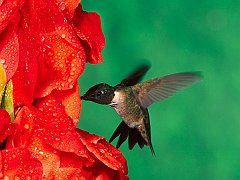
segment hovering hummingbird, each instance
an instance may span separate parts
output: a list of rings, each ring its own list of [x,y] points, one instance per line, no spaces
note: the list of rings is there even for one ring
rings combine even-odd
[[[199,72],[185,72],[173,74],[158,78],[154,78],[143,82],[142,83],[138,83],[146,73],[150,67],[149,65],[142,65],[132,73],[119,84],[115,86],[111,86],[107,84],[103,83],[98,84],[90,88],[81,98],[83,100],[91,101],[95,102],[99,104],[104,104],[113,107],[123,120],[116,129],[113,134],[109,141],[111,142],[120,135],[116,147],[119,148],[124,141],[128,138],[129,149],[132,149],[137,142],[139,146],[142,149],[144,145],[149,146],[153,155],[155,155],[151,140],[150,124],[149,117],[148,108],[151,104],[155,102],[162,101],[172,95],[176,92],[180,90],[184,89],[202,78]]]

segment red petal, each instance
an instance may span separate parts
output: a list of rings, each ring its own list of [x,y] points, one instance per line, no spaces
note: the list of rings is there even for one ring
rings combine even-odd
[[[65,110],[68,116],[70,116],[73,121],[75,127],[76,126],[77,126],[79,119],[81,108],[81,102],[80,97],[79,86],[77,85],[75,85],[73,89],[62,91],[55,91],[53,92],[53,96],[61,102],[65,108]]]
[[[109,168],[102,163],[98,163],[96,167],[93,167],[95,168],[91,170],[93,173],[91,178],[93,179],[104,180],[113,180],[111,179],[118,180],[128,180],[129,178],[125,175]]]
[[[7,77],[7,81],[12,77],[16,70],[18,65],[19,57],[19,48],[18,39],[16,34],[14,31],[12,26],[7,27],[9,28],[4,29],[6,30],[1,34],[0,39],[0,62],[3,66],[5,70]]]
[[[42,97],[48,95],[53,89],[62,90],[72,89],[76,83],[77,79],[82,72],[85,66],[85,54],[84,50],[71,26],[68,24],[66,19],[63,15],[58,6],[52,1],[40,1],[34,1],[34,4],[37,22],[36,26],[38,26],[39,38],[41,46],[41,52],[38,60],[39,74],[36,88],[35,97]]]
[[[28,148],[31,153],[32,156],[36,158],[42,163],[43,167],[44,177],[50,177],[58,170],[60,166],[60,162],[59,151],[57,151],[53,148],[49,146],[42,141],[42,136],[41,138],[39,133],[38,135],[38,131],[35,131],[33,135],[29,141]]]
[[[77,79],[82,72],[85,66],[85,53],[83,48],[71,26],[69,24],[61,11],[54,1],[41,1],[43,0],[36,1],[30,0],[30,2],[25,4],[25,6],[21,8],[22,14],[19,30],[20,60],[18,69],[14,76],[13,81],[15,87],[15,105],[29,105],[33,100],[33,98],[37,98],[45,96],[51,93],[53,89],[62,90],[72,89],[76,83]]]
[[[44,142],[50,145],[56,149],[65,152],[72,152],[76,154],[81,157],[88,158],[91,163],[93,160],[89,155],[88,151],[87,150],[79,139],[79,135],[77,134],[75,125],[74,125],[72,120],[66,113],[63,105],[57,100],[52,96],[48,95],[42,102],[37,102],[36,107],[43,113],[39,113],[37,118],[36,121],[37,126],[41,129],[43,129],[43,131],[38,132],[44,140]]]
[[[64,107],[59,100],[55,99],[53,95],[50,95],[36,102],[35,107],[40,111],[37,118],[36,122],[35,122],[38,127],[44,128],[55,131],[55,129],[66,130],[70,130],[75,129],[75,127],[73,123],[71,118],[67,115]]]
[[[21,1],[22,0],[5,0],[0,6],[0,33],[4,30],[11,21],[15,16],[13,16],[17,13],[16,12],[20,6],[19,5]]]
[[[14,100],[15,106],[29,105],[32,103],[33,99],[33,95],[36,82],[37,74],[37,57],[38,55],[37,44],[36,40],[33,35],[35,31],[35,28],[33,23],[34,21],[34,15],[28,12],[21,13],[22,15],[21,20],[19,23],[18,38],[19,36],[19,62],[17,70],[12,79],[14,88]],[[31,6],[29,4],[25,3],[26,7],[24,7],[20,10],[28,9],[29,7],[27,5]]]
[[[1,142],[7,138],[11,133],[12,128],[11,119],[7,111],[0,109],[0,142]]]
[[[59,171],[55,172],[53,177],[55,177],[55,179],[65,179],[63,180],[71,179],[75,179],[88,180],[84,174],[81,169],[73,168],[59,168]]]
[[[90,164],[95,161],[89,156],[89,154],[87,150],[79,140],[79,136],[73,131],[68,130],[66,131],[60,131],[57,129],[53,132],[51,132],[47,130],[43,131],[38,131],[38,132],[41,136],[42,137],[44,142],[57,150],[59,150],[65,152],[72,152],[83,158],[88,158]]]
[[[77,154],[65,152],[61,152],[61,167],[64,168],[68,168],[70,167],[74,168],[78,168],[82,169],[83,165],[82,161],[80,160],[79,156],[75,155]]]
[[[81,130],[78,131],[81,141],[94,156],[101,161],[107,166],[115,170],[119,170],[121,173],[126,174],[128,173],[127,164],[126,160],[123,156],[121,152],[109,143],[104,139],[98,136],[93,135],[88,133]]]
[[[80,177],[84,179],[90,179],[92,172],[86,171],[85,168],[93,164],[86,164],[86,159],[80,157],[75,154],[71,153],[61,152],[61,168],[60,173],[62,170],[62,175],[70,173],[72,173],[68,175],[70,176],[68,179],[76,177]]]
[[[15,148],[11,149],[0,151],[0,158],[1,162],[0,163],[0,168],[2,164],[2,175],[3,177],[0,176],[0,178],[11,179],[29,179],[27,178],[36,179],[41,179],[43,174],[42,173],[42,164],[36,159],[31,157],[29,151],[25,149],[24,149]]]
[[[94,64],[102,62],[102,57],[101,52],[103,49],[105,44],[105,40],[104,36],[102,32],[100,16],[96,13],[92,12],[88,13],[82,10],[82,5],[81,7],[80,3],[76,10],[72,21],[73,24],[76,28],[77,34],[82,41],[84,42],[84,46],[87,52],[87,61]]]
[[[63,105],[59,103],[60,102],[50,95],[38,102],[37,101],[36,106],[40,112],[33,109],[32,111],[36,113],[33,119],[35,125],[34,130],[31,134],[32,135],[29,139],[27,145],[32,155],[42,162],[44,170],[44,174],[48,177],[54,176],[57,174],[62,177],[73,177],[77,176],[84,177],[88,177],[109,178],[122,179],[126,178],[127,170],[127,166],[126,161],[121,152],[107,142],[101,137],[89,134],[83,131],[76,129],[71,119],[66,113]],[[19,116],[25,116],[23,112],[28,112],[21,110]],[[21,125],[19,127],[23,128],[25,126]],[[55,166],[50,163],[53,161]],[[20,124],[24,122],[22,119]],[[83,169],[80,172],[79,169]]]
[[[68,20],[72,19],[75,9],[76,9],[80,2],[80,0],[55,0],[61,11],[63,11],[63,12],[68,19]]]
[[[9,137],[7,146],[8,148],[13,147],[20,147],[24,148],[31,138],[34,127],[34,123],[35,113],[30,109],[26,107],[23,107],[17,114],[16,118],[14,121],[14,133]]]

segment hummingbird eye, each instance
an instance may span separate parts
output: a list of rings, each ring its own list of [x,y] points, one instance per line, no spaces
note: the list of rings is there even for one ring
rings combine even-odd
[[[103,94],[103,91],[98,91],[97,94],[97,96],[99,96]]]

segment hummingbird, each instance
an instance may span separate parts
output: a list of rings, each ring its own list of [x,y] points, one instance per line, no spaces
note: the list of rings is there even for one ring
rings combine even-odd
[[[91,101],[99,104],[108,105],[112,107],[120,116],[123,119],[114,132],[109,141],[112,142],[115,138],[119,137],[116,147],[119,148],[122,144],[128,137],[128,144],[130,151],[137,143],[141,149],[145,146],[149,146],[151,151],[153,155],[155,154],[151,139],[150,121],[149,118],[148,107],[152,104],[156,102],[162,101],[177,92],[184,89],[189,86],[198,81],[202,79],[201,73],[197,71],[195,72],[183,72],[164,76],[164,77],[155,78],[139,83],[143,77],[150,68],[150,65],[146,64],[143,64],[118,84],[114,86],[111,86],[105,83],[101,83],[94,86],[89,89],[81,98],[82,100]]]

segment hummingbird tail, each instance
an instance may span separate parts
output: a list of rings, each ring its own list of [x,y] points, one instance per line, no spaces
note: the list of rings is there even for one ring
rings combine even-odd
[[[141,149],[145,146],[143,145],[148,145],[148,144],[143,138],[137,129],[133,128],[130,128],[126,123],[122,121],[116,129],[113,134],[109,141],[110,142],[111,142],[117,137],[120,135],[119,140],[118,138],[117,146],[115,147],[119,148],[122,144],[128,137],[128,144],[130,151],[134,147],[137,142],[139,146]],[[154,152],[152,146],[153,145],[150,145],[151,151],[152,151],[154,155]]]
[[[112,142],[116,137],[120,135],[119,139],[117,143],[117,146],[115,147],[119,148],[123,142],[127,139],[129,132],[128,126],[122,121],[116,129],[113,134],[109,141],[110,142]]]
[[[150,141],[149,145],[151,152],[153,156],[156,156],[155,153],[154,149],[151,142]]]

